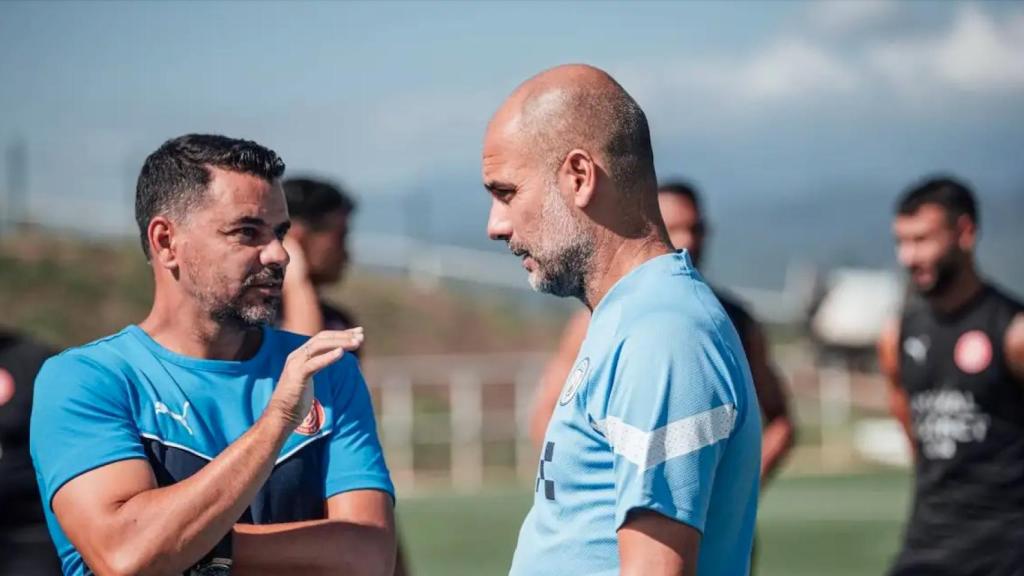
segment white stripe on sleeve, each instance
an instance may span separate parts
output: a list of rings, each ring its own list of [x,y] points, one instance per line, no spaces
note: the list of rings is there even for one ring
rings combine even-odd
[[[736,417],[735,405],[727,404],[694,415],[677,420],[655,430],[647,432],[628,424],[616,417],[609,417],[605,420],[594,422],[594,428],[607,438],[615,453],[634,463],[644,471],[677,457],[685,455],[716,443],[729,437],[735,425]]]

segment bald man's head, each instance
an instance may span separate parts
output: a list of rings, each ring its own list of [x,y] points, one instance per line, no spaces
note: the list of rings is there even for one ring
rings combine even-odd
[[[653,193],[656,184],[649,128],[645,114],[633,98],[606,72],[587,65],[564,65],[545,71],[527,80],[515,90],[492,120],[491,128],[503,131],[531,153],[537,161],[553,175],[572,149],[583,149],[593,154],[619,192],[626,195],[642,191]]]
[[[599,239],[636,238],[662,227],[656,197],[656,183],[648,125],[642,109],[606,72],[585,65],[560,66],[535,76],[518,87],[495,114],[488,127],[483,149],[483,180],[493,199],[487,232],[494,239],[505,240],[516,254],[521,256],[535,288],[558,295],[583,297],[597,246],[609,244]]]

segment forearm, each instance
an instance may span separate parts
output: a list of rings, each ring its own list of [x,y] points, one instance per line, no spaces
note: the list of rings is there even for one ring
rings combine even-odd
[[[282,445],[290,430],[283,421],[268,416],[261,419],[249,430],[197,473],[187,479],[172,485],[142,492],[121,505],[114,516],[109,540],[123,558],[117,564],[131,573],[152,574],[180,573],[208,553],[231,529],[268,477]]]
[[[323,330],[323,319],[319,303],[319,297],[313,284],[307,279],[298,279],[290,281],[286,278],[282,299],[283,297],[281,329],[298,334],[313,335]]]
[[[762,485],[773,475],[794,446],[795,432],[792,421],[787,414],[770,420],[763,431],[762,442],[761,473]]]
[[[391,576],[394,570],[395,554],[395,535],[392,526],[376,526],[332,520],[311,521],[281,524],[259,525],[239,524],[235,526],[233,540],[233,575],[254,576],[299,573],[309,576],[335,574],[362,576]]]

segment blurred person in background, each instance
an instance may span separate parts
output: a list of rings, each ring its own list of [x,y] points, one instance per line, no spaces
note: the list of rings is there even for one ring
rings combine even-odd
[[[544,440],[533,505],[521,529],[511,569],[512,575],[736,575],[748,572],[758,494],[761,426],[754,390],[738,334],[685,252],[674,252],[660,214],[647,117],[630,95],[606,73],[588,66],[570,65],[548,70],[522,83],[491,118],[484,140],[482,166],[484,184],[492,197],[487,233],[521,257],[532,286],[539,291],[580,299],[593,313],[576,365],[563,389]]]
[[[340,281],[349,263],[348,238],[351,217],[356,207],[353,199],[338,186],[327,181],[304,178],[292,178],[282,183],[292,224],[284,243],[291,259],[285,279],[280,327],[294,333],[312,335],[324,329],[345,330],[356,326],[353,316],[347,311],[322,299],[322,290]]]
[[[340,281],[349,263],[348,238],[351,217],[356,209],[356,202],[339,186],[325,180],[306,178],[289,178],[282,183],[292,224],[284,242],[290,260],[284,282],[282,315],[279,325],[284,330],[300,334],[311,335],[323,330],[345,330],[357,326],[354,316],[348,311],[326,301],[320,292]],[[407,576],[409,572],[404,553],[399,544],[395,568],[395,576]],[[358,358],[363,350],[352,351]]]
[[[789,411],[787,394],[770,357],[769,347],[759,324],[739,301],[726,292],[716,287],[711,287],[739,334],[751,371],[764,425],[761,456],[762,487],[793,447],[795,427]],[[674,249],[687,249],[695,268],[700,269],[708,227],[703,216],[700,198],[694,187],[684,181],[663,183],[658,192],[660,211]],[[544,371],[531,417],[530,428],[531,437],[539,447],[563,385],[568,377],[583,341],[590,319],[590,311],[585,309],[575,314],[566,326],[556,354],[549,362]]]
[[[1024,574],[1024,335],[1024,305],[980,277],[974,258],[980,219],[974,195],[964,183],[949,177],[930,178],[910,188],[898,202],[893,226],[899,263],[907,270],[913,293],[899,320],[888,325],[879,342],[880,366],[890,382],[891,411],[903,426],[913,449],[915,474],[914,499],[901,550],[889,575],[1018,576]]]
[[[29,430],[34,380],[44,362],[53,352],[50,348],[16,332],[0,328],[0,575],[39,576],[60,574],[60,565],[53,545],[48,536],[42,506],[29,452]]]
[[[46,361],[36,381],[30,443],[49,527],[67,574],[187,573],[348,574],[391,576],[394,561],[393,488],[381,451],[367,389],[351,351],[363,342],[362,330],[320,332],[309,339],[268,327],[277,319],[288,256],[282,244],[290,223],[280,180],[286,166],[274,152],[251,141],[193,134],[167,141],[146,159],[137,184],[136,215],[144,253],[154,273],[154,307],[144,322]]]

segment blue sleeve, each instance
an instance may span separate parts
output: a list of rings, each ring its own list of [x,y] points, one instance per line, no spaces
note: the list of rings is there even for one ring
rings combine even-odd
[[[334,418],[325,467],[325,496],[329,497],[347,491],[366,489],[382,490],[394,497],[394,489],[378,437],[373,409],[369,393],[356,361],[353,357],[347,355],[338,365],[333,377],[338,379],[335,383]]]
[[[745,363],[737,359],[738,342],[732,333],[725,335],[712,323],[649,319],[633,328],[621,344],[606,407],[606,419],[598,423],[615,453],[614,464],[616,484],[616,526],[621,527],[630,512],[639,509],[652,510],[703,531],[717,469],[728,444],[737,419],[737,380],[750,377]]]
[[[30,426],[30,449],[44,501],[49,506],[55,493],[70,480],[86,472],[120,460],[146,457],[134,418],[125,383],[113,372],[80,354],[64,353],[47,361],[38,374],[35,385]]]

